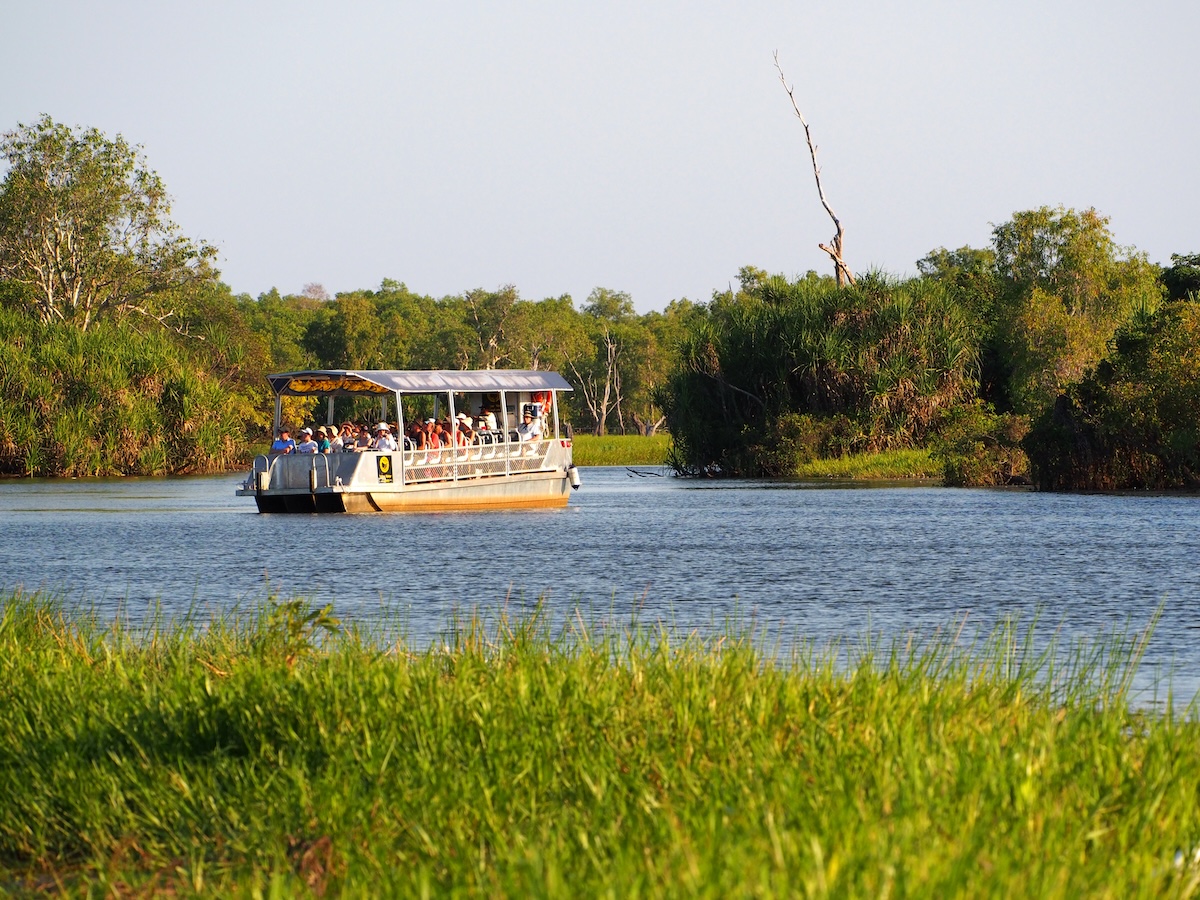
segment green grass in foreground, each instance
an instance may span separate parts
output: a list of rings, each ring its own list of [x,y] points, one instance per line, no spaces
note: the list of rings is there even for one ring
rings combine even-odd
[[[664,465],[670,439],[668,434],[660,433],[649,437],[637,435],[610,435],[600,436],[576,434],[573,439],[573,460],[577,466],[605,466]]]
[[[460,623],[442,648],[383,646],[352,631],[319,636],[324,619],[296,600],[249,616],[132,631],[70,614],[37,597],[8,596],[0,620],[0,892],[60,888],[70,893],[178,892],[229,895],[316,893],[548,896],[1081,896],[1189,895],[1200,883],[1200,870],[1173,861],[1200,841],[1200,728],[1192,718],[1130,710],[1125,691],[1138,648],[1115,638],[1103,648],[1035,658],[1008,629],[965,649],[951,638],[887,652],[865,648],[840,667],[828,656],[800,651],[783,661],[762,655],[745,636],[673,640],[657,632],[571,629],[552,637],[541,618]]]
[[[930,450],[924,449],[910,449],[876,453],[858,454],[837,458],[820,459],[800,464],[796,472],[797,477],[871,480],[876,479],[917,479],[930,478],[941,479],[943,475],[942,466],[931,458]]]

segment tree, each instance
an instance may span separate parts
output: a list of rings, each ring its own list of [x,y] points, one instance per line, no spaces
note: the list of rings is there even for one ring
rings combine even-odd
[[[623,430],[622,393],[622,372],[623,354],[626,349],[628,326],[636,317],[631,298],[627,293],[599,287],[592,291],[584,308],[584,314],[588,318],[594,352],[585,358],[569,361],[582,401],[595,423],[594,433],[601,436],[607,433],[609,414],[615,412]]]
[[[1153,313],[1163,298],[1157,270],[1141,252],[1118,246],[1108,229],[1109,219],[1090,209],[1079,212],[1069,209],[1044,207],[1014,214],[1011,220],[993,228],[996,273],[999,281],[994,320],[997,354],[1007,366],[1007,402],[1018,412],[1034,414],[1054,403],[1056,397],[1102,359],[1115,332],[1138,315]]]
[[[1178,301],[1165,303],[1155,315],[1139,317],[1118,333],[1106,358],[1056,400],[1055,405],[1040,416],[1025,443],[1038,487],[1045,490],[1200,489],[1200,354],[1200,306],[1192,302]]]
[[[1200,300],[1200,254],[1171,254],[1172,265],[1161,272],[1161,281],[1166,289],[1169,300]]]
[[[943,247],[937,248],[916,263],[921,276],[945,284],[965,309],[979,319],[981,324],[986,324],[990,319],[998,289],[995,251],[989,248],[980,249],[964,246],[956,250],[950,251]]]
[[[512,285],[507,285],[494,292],[477,289],[467,292],[464,297],[466,318],[466,324],[471,334],[472,346],[468,366],[492,370],[508,357],[505,332],[509,317],[519,300],[517,289]]]
[[[510,359],[516,367],[537,370],[561,371],[567,369],[569,359],[577,359],[587,354],[592,347],[584,318],[574,307],[571,295],[565,294],[555,298],[547,298],[539,302],[521,301],[514,306],[508,324],[507,333]]]
[[[801,112],[794,95],[793,87],[789,85],[785,77],[776,52],[775,63],[782,84],[789,97],[795,114],[800,121],[804,130],[819,198],[823,207],[835,226],[835,233],[829,244],[819,243],[818,247],[830,256],[835,268],[836,280],[839,287],[856,282],[853,274],[843,258],[844,240],[844,228],[825,196],[820,178],[820,168],[817,162],[816,150],[807,121]]]
[[[22,125],[0,137],[0,150],[10,168],[0,188],[0,276],[27,286],[34,310],[42,322],[70,321],[85,329],[100,315],[136,312],[164,321],[173,314],[162,302],[181,287],[214,280],[214,247],[183,237],[169,217],[171,201],[159,176],[147,167],[139,149],[118,136],[111,140],[94,128],[76,131],[45,116],[31,126]]]
[[[302,344],[326,368],[364,369],[385,368],[381,350],[382,329],[374,305],[370,299],[359,294],[350,294],[327,303],[307,324]]]

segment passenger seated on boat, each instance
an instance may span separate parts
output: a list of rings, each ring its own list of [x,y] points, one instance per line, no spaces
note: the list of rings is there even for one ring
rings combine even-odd
[[[540,418],[535,418],[530,411],[526,410],[523,415],[523,420],[521,425],[517,429],[519,440],[523,442],[538,441],[542,435],[542,426]]]
[[[486,406],[481,409],[480,418],[481,421],[479,426],[481,430],[485,429],[493,432],[498,430],[497,420],[494,413]]]
[[[311,428],[305,427],[300,431],[303,439],[296,447],[296,452],[300,454],[316,454],[318,450],[318,444],[313,438],[313,432]]]
[[[369,450],[372,444],[370,434],[366,424],[359,423],[357,430],[357,435],[354,445],[355,452],[363,452]]]
[[[355,439],[355,434],[353,426],[349,423],[344,423],[340,431],[331,443],[331,448],[333,452],[352,451]]]
[[[457,422],[457,426],[453,431],[455,438],[454,442],[457,447],[467,447],[471,442],[473,435],[473,430],[471,426],[471,420],[465,415],[460,413],[456,418]]]
[[[376,436],[373,449],[379,452],[392,452],[397,449],[397,445],[390,432],[390,427],[385,423],[380,422],[376,427]]]
[[[327,454],[331,452],[331,446],[332,446],[326,426],[318,426],[315,439],[318,445],[318,454]]]
[[[296,443],[290,436],[290,430],[285,427],[280,430],[279,435],[272,444],[271,453],[294,453],[296,448]]]
[[[404,450],[422,449],[423,439],[423,432],[419,423],[414,422],[410,424],[404,437]]]
[[[426,419],[424,430],[425,438],[425,445],[423,449],[431,450],[441,448],[441,443],[438,431],[438,427],[435,419]]]

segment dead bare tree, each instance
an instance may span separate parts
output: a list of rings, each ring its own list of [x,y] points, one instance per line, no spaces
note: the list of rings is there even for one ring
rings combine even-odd
[[[788,84],[778,58],[777,50],[774,54],[775,65],[782,84],[789,97],[795,114],[802,123],[812,163],[814,177],[821,203],[834,224],[836,231],[829,245],[819,242],[818,247],[828,254],[834,263],[837,285],[842,286],[856,283],[853,274],[843,258],[844,238],[844,229],[839,219],[830,205],[824,193],[820,177],[820,168],[817,162],[816,150],[807,121],[801,112],[794,96],[793,87]]]

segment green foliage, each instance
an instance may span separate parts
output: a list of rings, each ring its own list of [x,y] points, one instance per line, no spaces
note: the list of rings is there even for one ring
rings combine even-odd
[[[1001,285],[994,316],[995,356],[1002,368],[1000,404],[1033,416],[1050,407],[1065,388],[1075,383],[1105,355],[1108,344],[1118,329],[1138,315],[1154,312],[1163,297],[1157,270],[1143,254],[1117,246],[1108,229],[1108,219],[1091,208],[1080,213],[1070,209],[1044,207],[1019,213],[993,230],[996,268]]]
[[[950,289],[956,300],[980,322],[989,322],[1000,290],[1000,282],[997,276],[995,251],[989,248],[979,249],[964,246],[954,251],[938,248],[917,262],[917,268],[923,277],[940,282]]]
[[[1037,486],[1049,490],[1200,488],[1200,310],[1192,302],[1166,303],[1155,315],[1140,317],[1118,335],[1112,353],[1080,383],[1069,388],[1052,408],[1039,417],[1025,443]]]
[[[960,405],[949,413],[933,443],[933,457],[941,465],[944,483],[953,486],[978,486],[1024,484],[1028,483],[1029,462],[1021,443],[1030,429],[1027,417],[1011,414],[997,414],[981,401]]]
[[[22,125],[0,137],[0,150],[9,169],[0,188],[0,277],[26,286],[25,300],[43,323],[69,321],[86,330],[98,316],[136,311],[158,318],[171,312],[162,301],[183,286],[201,284],[216,277],[210,265],[216,249],[183,237],[169,217],[170,201],[160,177],[147,167],[138,150],[119,136],[110,140],[94,128],[75,131],[44,116],[34,125]]]
[[[0,603],[0,882],[10,891],[64,890],[69,893],[570,896],[700,895],[997,896],[1184,894],[1197,875],[1189,860],[1200,834],[1200,728],[1194,718],[1130,707],[1130,681],[1144,638],[1117,635],[1096,645],[1035,651],[1033,637],[1006,626],[972,644],[941,638],[888,647],[860,644],[843,656],[799,647],[791,656],[769,657],[743,632],[679,639],[647,629],[588,628],[583,617],[556,637],[542,616],[460,620],[437,646],[421,649],[348,630],[330,631],[318,648],[294,657],[287,648],[317,612],[297,604],[288,626],[273,612],[134,628],[64,611],[45,599],[8,595]]]
[[[1171,254],[1172,266],[1163,269],[1160,278],[1169,300],[1200,300],[1200,254]]]
[[[142,334],[125,324],[103,321],[84,331],[71,324],[45,324],[18,310],[0,308],[0,474],[41,476],[54,475],[80,476],[201,472],[227,469],[245,453],[243,415],[251,403],[233,382],[223,382],[206,369],[204,360],[182,347],[162,328]]]
[[[968,317],[943,285],[927,279],[900,282],[869,274],[845,289],[826,279],[752,279],[752,291],[715,298],[706,315],[691,321],[681,351],[681,364],[660,397],[674,441],[674,464],[680,471],[731,474],[785,474],[812,456],[919,446],[947,409],[973,395],[976,345]]]
[[[305,368],[524,368],[560,371],[575,383],[576,394],[561,397],[561,411],[583,431],[653,434],[662,423],[654,398],[672,362],[682,324],[695,307],[686,300],[674,302],[665,313],[636,314],[629,295],[597,287],[582,312],[576,309],[569,294],[537,301],[523,300],[513,285],[494,291],[479,289],[439,299],[412,294],[403,283],[385,279],[379,290],[344,293],[329,301],[269,292],[255,300],[240,298],[237,312],[265,349],[271,372]]]

